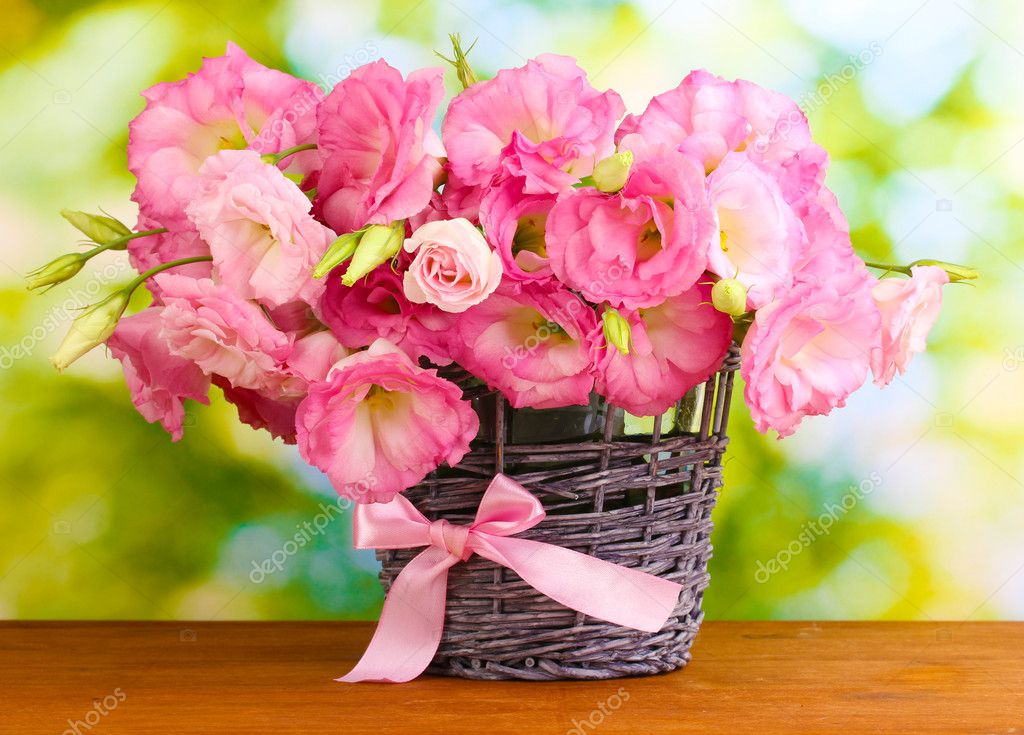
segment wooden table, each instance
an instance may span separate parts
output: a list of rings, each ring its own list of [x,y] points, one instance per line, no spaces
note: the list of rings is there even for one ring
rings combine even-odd
[[[695,661],[685,670],[664,676],[596,682],[496,683],[425,677],[405,685],[341,684],[331,681],[354,663],[371,635],[372,623],[20,622],[0,622],[0,732],[22,735],[37,733],[361,733],[415,735],[438,733],[483,734],[742,733],[1024,733],[1024,623],[871,623],[707,622],[695,646]]]

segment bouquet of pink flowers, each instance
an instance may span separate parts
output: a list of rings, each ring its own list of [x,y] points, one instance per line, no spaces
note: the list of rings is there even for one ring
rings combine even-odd
[[[883,387],[920,351],[938,312],[943,284],[975,276],[968,268],[930,261],[881,266],[880,280],[853,251],[846,221],[824,179],[828,159],[793,100],[750,83],[696,70],[637,114],[627,114],[617,92],[596,90],[572,58],[547,54],[479,82],[454,38],[460,93],[451,100],[437,132],[433,124],[445,93],[440,67],[404,75],[382,60],[359,67],[330,91],[259,64],[234,45],[182,81],[159,84],[143,93],[147,107],[129,124],[128,167],[137,179],[138,222],[133,229],[106,215],[63,213],[93,243],[91,249],[62,256],[30,276],[30,288],[53,285],[74,276],[90,258],[106,250],[125,250],[139,276],[81,314],[52,361],[60,370],[101,343],[121,362],[136,408],[178,440],[182,436],[185,398],[205,403],[214,384],[246,422],[298,446],[304,459],[327,474],[339,493],[363,502],[387,501],[444,463],[458,464],[478,431],[478,417],[457,386],[435,369],[454,362],[518,407],[549,408],[588,403],[593,391],[634,415],[659,415],[718,369],[734,340],[741,344],[744,395],[758,430],[790,435],[805,416],[827,414],[872,376]],[[149,308],[124,317],[132,292],[144,284],[154,296]]]

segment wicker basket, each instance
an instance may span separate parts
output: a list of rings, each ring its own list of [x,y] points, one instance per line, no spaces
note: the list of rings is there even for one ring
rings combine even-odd
[[[543,411],[509,409],[504,399],[492,393],[469,394],[481,418],[482,433],[457,469],[440,471],[405,494],[430,519],[444,518],[459,525],[471,522],[489,480],[500,470],[535,493],[549,513],[545,520],[520,536],[555,544],[678,582],[685,588],[675,612],[660,633],[646,633],[595,620],[562,606],[528,586],[514,573],[476,555],[450,569],[444,637],[428,672],[478,679],[597,679],[662,673],[685,666],[702,617],[701,601],[709,580],[711,514],[721,482],[721,459],[727,443],[727,416],[738,357],[734,348],[717,374],[689,394],[644,435],[629,435],[621,412],[595,396],[590,406]],[[379,552],[385,589],[418,550]]]

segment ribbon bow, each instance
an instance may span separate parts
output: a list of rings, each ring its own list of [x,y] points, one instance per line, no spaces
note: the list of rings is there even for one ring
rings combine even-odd
[[[474,521],[470,526],[454,525],[444,520],[429,521],[401,494],[389,503],[358,505],[354,517],[354,545],[358,548],[399,549],[427,546],[402,569],[387,594],[378,625],[366,652],[353,670],[337,681],[347,682],[370,681],[399,683],[414,679],[425,670],[439,647],[444,621],[448,569],[475,553],[516,572],[528,584],[564,606],[611,623],[650,632],[659,631],[674,610],[682,586],[638,570],[623,567],[555,545],[511,537],[540,523],[546,517],[542,505],[534,496],[508,476],[496,474],[483,496]]]

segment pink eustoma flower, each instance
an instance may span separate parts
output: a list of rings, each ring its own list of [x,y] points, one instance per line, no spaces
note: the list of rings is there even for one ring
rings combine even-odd
[[[323,381],[336,363],[350,354],[333,333],[326,330],[320,330],[295,339],[292,351],[285,360],[285,370],[307,384]]]
[[[451,362],[450,343],[454,317],[429,304],[414,304],[407,299],[403,291],[402,276],[387,267],[376,269],[350,287],[345,286],[335,271],[328,276],[326,290],[319,307],[321,320],[330,327],[342,344],[351,348],[367,347],[378,339],[383,338],[395,344],[414,359],[425,357],[435,364],[444,365]]]
[[[640,158],[650,157],[663,148],[680,150],[700,161],[707,171],[713,170],[729,151],[739,149],[755,132],[744,114],[735,83],[727,81],[704,70],[695,70],[685,77],[677,87],[652,98],[643,114],[628,114],[617,129],[615,138],[620,147],[631,150]]]
[[[559,198],[547,217],[546,248],[553,272],[563,283],[577,290],[594,303],[606,301],[617,307],[638,308],[651,306],[689,289],[706,269],[709,248],[718,231],[708,203],[703,171],[693,160],[679,153],[666,152],[663,157],[642,162],[633,168],[622,192],[607,195],[590,187],[580,188]]]
[[[723,278],[735,278],[748,289],[748,307],[755,310],[772,300],[792,283],[795,265],[805,250],[805,234],[799,218],[784,198],[777,181],[760,165],[752,161],[744,153],[729,153],[707,179],[711,203],[718,221],[720,237],[711,242],[708,253],[708,270]]]
[[[235,387],[227,380],[215,375],[212,381],[222,389],[225,398],[236,407],[240,421],[256,429],[265,429],[273,436],[289,444],[296,444],[296,413],[299,405],[307,393],[310,384],[324,380],[333,365],[348,355],[348,351],[342,347],[330,332],[319,331],[297,339],[291,352],[285,360],[281,371],[288,376],[282,380],[282,390],[275,389],[272,397],[255,390]]]
[[[244,298],[258,300],[272,307],[299,300],[316,305],[324,287],[323,282],[312,277],[312,271],[335,237],[332,231],[315,220],[310,213],[311,203],[305,194],[277,168],[262,161],[255,151],[222,151],[206,160],[200,170],[200,183],[193,199],[186,208],[189,218],[209,247],[218,280]]]
[[[827,414],[834,408],[843,406],[847,397],[865,382],[873,351],[879,346],[880,316],[871,294],[872,279],[861,265],[846,272],[838,272],[827,278],[812,276],[800,281],[777,300],[758,310],[742,345],[741,371],[745,384],[744,395],[758,431],[776,430],[781,438],[792,434],[804,417]]]
[[[280,393],[287,375],[281,368],[292,349],[292,337],[274,327],[259,306],[240,297],[231,289],[210,279],[194,279],[170,273],[154,276],[165,306],[161,312],[162,334],[173,354],[192,361],[205,373],[220,375],[237,388],[246,388],[272,395]]]
[[[176,442],[182,437],[184,416],[183,399],[191,399],[207,404],[210,379],[193,361],[172,354],[161,334],[162,324],[160,316],[161,308],[154,306],[131,316],[121,319],[107,344],[113,356],[121,362],[133,403],[141,415],[149,422],[159,421]]]
[[[437,376],[436,371],[420,369],[402,350],[380,339],[367,350],[352,355],[336,364],[324,381],[312,385],[297,414],[298,444],[303,458],[326,473],[338,493],[359,502],[388,502],[398,493],[419,482],[444,461],[454,467],[466,453],[479,428],[479,419],[456,385]]]
[[[863,261],[856,255],[851,242],[849,224],[834,195],[826,186],[820,188],[813,202],[808,203],[800,218],[806,237],[806,246],[794,269],[797,280],[813,277],[825,279],[838,272],[846,272],[863,268]]]
[[[379,60],[356,69],[336,86],[320,106],[317,114],[322,167],[318,181],[317,210],[325,222],[340,234],[354,231],[369,223],[386,224],[415,215],[428,205],[441,167],[439,160],[444,154],[439,138],[430,125],[444,93],[441,70],[434,67],[417,71],[404,80],[398,70]]]
[[[479,211],[482,198],[486,191],[484,187],[470,185],[460,180],[450,169],[450,164],[446,164],[447,174],[440,192],[440,198],[443,205],[444,219],[465,218],[475,224],[479,224]]]
[[[654,97],[641,115],[627,115],[616,133],[616,141],[620,147],[632,150],[639,159],[660,156],[663,149],[680,150],[701,162],[707,172],[714,170],[730,151],[745,151],[750,158],[764,164],[778,180],[788,203],[795,205],[812,195],[824,178],[827,156],[821,147],[813,143],[805,115],[791,98],[744,80],[728,81],[701,69],[691,73],[674,89]]]
[[[260,305],[274,326],[281,331],[298,335],[304,335],[322,328],[322,323],[316,318],[314,306],[303,301],[291,301],[280,306],[271,308],[264,305]]]
[[[587,405],[594,381],[588,338],[598,323],[592,308],[566,289],[553,282],[547,283],[504,284],[484,302],[459,315],[456,323],[455,358],[460,365],[494,389],[502,391],[513,407],[551,408],[572,405]]]
[[[595,164],[614,150],[613,138],[615,125],[624,112],[623,100],[613,91],[599,92],[590,85],[585,74],[570,57],[545,54],[528,61],[523,67],[500,70],[493,79],[472,85],[452,100],[442,126],[442,134],[451,168],[466,185],[486,186],[499,172],[523,178],[525,191],[531,194],[560,192],[591,173]]]
[[[553,275],[547,252],[545,238],[547,218],[558,197],[551,194],[528,195],[522,192],[522,180],[511,177],[487,192],[480,206],[480,220],[488,241],[501,258],[506,278],[516,281],[541,281],[550,279]]]
[[[693,387],[707,380],[721,365],[732,339],[733,325],[730,317],[714,309],[710,303],[710,285],[698,285],[652,308],[623,313],[631,327],[628,355],[607,343],[600,324],[594,333],[592,351],[597,377],[595,389],[611,403],[637,416],[660,415],[676,403]]]
[[[128,167],[139,181],[131,198],[138,203],[143,215],[174,231],[190,228],[184,209],[197,188],[199,168],[207,157],[227,148],[249,148],[263,154],[315,141],[315,108],[324,95],[315,84],[263,66],[252,60],[237,46],[229,42],[225,56],[205,59],[201,69],[183,80],[159,84],[143,92],[147,107],[129,124]],[[294,172],[309,172],[317,158],[313,152],[304,152],[285,159],[281,165]]]
[[[913,355],[925,351],[927,336],[938,316],[942,298],[942,287],[949,282],[949,276],[942,268],[931,266],[916,266],[911,268],[912,277],[908,278],[887,278],[879,280],[872,289],[872,296],[881,314],[882,344],[872,352],[871,367],[875,384],[886,387],[898,373],[903,375]]]
[[[272,437],[281,439],[287,444],[296,444],[296,429],[295,422],[296,412],[302,397],[270,398],[255,390],[234,387],[227,379],[215,375],[212,382],[222,390],[224,398],[236,408],[239,420],[254,429],[268,431]]]

